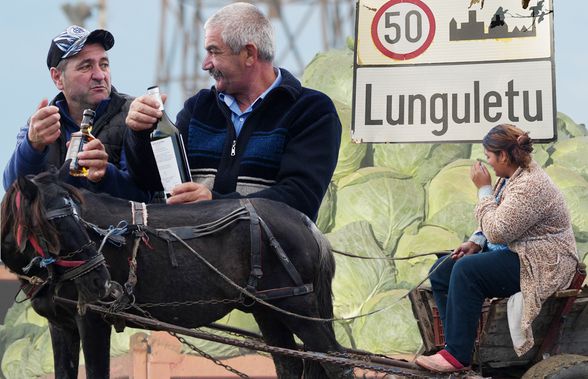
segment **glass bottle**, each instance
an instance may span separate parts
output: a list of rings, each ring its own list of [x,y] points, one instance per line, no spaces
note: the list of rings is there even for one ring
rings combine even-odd
[[[84,145],[95,138],[91,133],[94,121],[95,113],[92,109],[85,109],[83,112],[83,116],[79,132],[72,133],[69,146],[66,155],[66,161],[71,158],[69,175],[79,177],[88,176],[88,168],[79,164],[78,161],[78,153],[83,150]]]
[[[188,182],[192,180],[185,148],[183,141],[182,136],[165,111],[158,86],[148,87],[147,93],[158,101],[163,115],[155,125],[150,137],[153,152],[164,191],[167,198],[173,187],[181,183]]]

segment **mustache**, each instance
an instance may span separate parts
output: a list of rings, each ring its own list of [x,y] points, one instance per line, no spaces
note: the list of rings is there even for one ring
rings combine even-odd
[[[218,70],[213,68],[209,70],[209,74],[213,79],[217,80],[221,79],[223,76],[221,72]]]

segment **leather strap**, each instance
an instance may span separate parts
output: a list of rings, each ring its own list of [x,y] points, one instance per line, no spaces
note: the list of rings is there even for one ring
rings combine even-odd
[[[147,207],[145,203],[141,203],[132,201],[130,201],[131,206],[132,224],[137,225],[148,225],[148,220],[147,222],[148,216]]]
[[[283,249],[265,222],[260,218],[260,224],[268,239],[271,247],[278,257],[280,262],[290,277],[294,282],[298,286],[303,286],[303,282],[301,277],[299,273],[292,263]]]

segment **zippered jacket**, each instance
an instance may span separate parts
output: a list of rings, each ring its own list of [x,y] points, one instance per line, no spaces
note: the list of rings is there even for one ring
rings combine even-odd
[[[185,145],[193,181],[205,184],[212,191],[213,199],[251,197],[265,198],[283,202],[315,220],[322,200],[336,167],[341,137],[341,125],[335,108],[329,97],[318,91],[302,87],[299,81],[286,70],[281,69],[282,83],[269,92],[260,104],[251,112],[237,138],[231,119],[231,112],[224,102],[219,101],[216,88],[202,90],[185,102],[183,108],[177,115],[176,125],[182,135]],[[126,147],[129,170],[137,182],[146,190],[161,191],[162,187],[149,141],[149,131],[136,132],[129,129],[126,140]]]

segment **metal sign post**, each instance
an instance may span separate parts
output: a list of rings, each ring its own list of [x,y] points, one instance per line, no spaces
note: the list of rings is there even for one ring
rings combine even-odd
[[[521,9],[520,0],[504,0],[497,4],[488,4],[483,8],[467,7],[462,0],[437,1],[427,0],[359,0],[357,4],[352,137],[355,142],[479,142],[490,128],[501,123],[512,123],[529,132],[534,140],[544,142],[556,140],[556,114],[553,39],[552,0],[532,0],[527,9]]]

